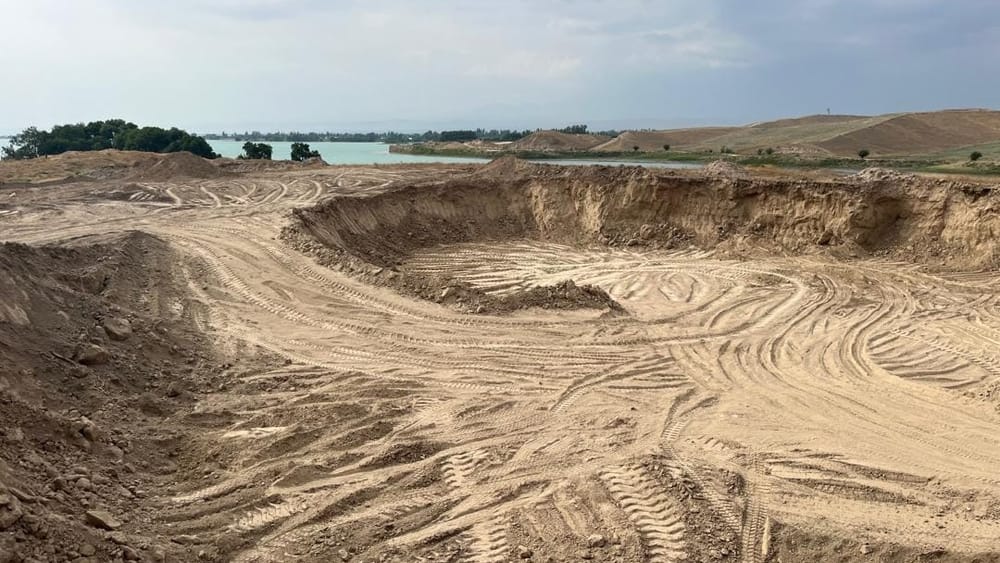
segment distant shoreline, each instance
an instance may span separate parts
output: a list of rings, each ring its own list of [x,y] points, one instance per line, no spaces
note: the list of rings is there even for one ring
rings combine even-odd
[[[578,150],[569,151],[495,150],[480,150],[473,148],[439,148],[420,143],[390,145],[389,152],[425,156],[441,156],[494,159],[506,156],[513,156],[520,159],[540,161],[553,160],[594,160],[620,162],[708,163],[719,160],[725,160],[744,166],[816,169],[851,169],[859,171],[871,167],[879,167],[911,172],[1000,176],[1000,166],[985,165],[979,166],[964,166],[952,164],[942,160],[931,160],[915,158],[871,158],[867,159],[835,157],[803,157],[791,155],[745,155],[711,152],[688,152],[676,151],[646,152],[636,151],[614,152]]]

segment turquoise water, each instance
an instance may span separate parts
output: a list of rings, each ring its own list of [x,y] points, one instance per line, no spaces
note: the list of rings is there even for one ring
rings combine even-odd
[[[468,163],[485,162],[484,159],[437,156],[423,156],[389,153],[389,145],[381,143],[327,142],[309,143],[310,149],[318,151],[324,160],[330,164],[382,164],[405,163]],[[243,142],[228,140],[210,140],[209,143],[215,152],[225,157],[235,158],[242,153]],[[273,149],[273,160],[286,160],[290,158],[291,142],[269,142]]]
[[[381,143],[345,142],[318,142],[309,144],[311,149],[318,151],[328,164],[359,164],[432,163],[487,163],[488,159],[458,157],[414,155],[393,153],[389,153],[389,145]],[[636,165],[654,168],[701,168],[701,164],[684,162],[614,161],[562,159],[558,160],[537,160],[538,163],[564,165],[605,165],[612,166],[627,165],[632,166]],[[209,142],[215,152],[225,157],[235,158],[242,153],[243,141],[213,140]],[[271,142],[274,160],[286,160],[290,158],[291,142]]]

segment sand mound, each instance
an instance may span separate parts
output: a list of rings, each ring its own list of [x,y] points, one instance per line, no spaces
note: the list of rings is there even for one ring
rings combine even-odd
[[[609,140],[609,137],[590,134],[571,134],[554,131],[537,131],[510,144],[509,148],[513,150],[538,151],[561,151],[588,150]]]
[[[746,179],[751,176],[745,168],[732,162],[724,160],[716,160],[705,166],[704,173],[711,176],[734,179]]]
[[[137,163],[133,171],[125,178],[134,181],[163,181],[182,178],[199,179],[216,178],[226,174],[210,161],[187,152],[179,152],[161,155],[157,155],[157,159],[152,162],[143,162]]]

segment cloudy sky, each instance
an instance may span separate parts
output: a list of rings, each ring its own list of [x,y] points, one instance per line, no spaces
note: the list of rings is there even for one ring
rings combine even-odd
[[[0,0],[0,133],[10,133],[28,126],[121,117],[144,124],[175,125],[201,132],[239,129],[419,130],[470,126],[536,128],[587,122],[593,128],[654,127],[737,123],[823,112],[867,114],[960,107],[1000,107],[1000,0],[331,0]]]

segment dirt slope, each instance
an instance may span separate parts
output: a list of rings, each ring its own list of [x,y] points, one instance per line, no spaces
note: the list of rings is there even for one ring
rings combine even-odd
[[[165,422],[168,414],[187,402],[186,394],[198,388],[202,374],[192,377],[192,367],[204,367],[211,357],[204,342],[172,306],[181,295],[168,272],[177,257],[162,240],[139,233],[82,238],[69,247],[32,247],[16,244],[0,245],[0,515],[0,561],[106,561],[162,555],[181,560],[196,556],[196,551],[155,537],[144,524],[155,512],[148,493],[164,476],[178,473],[170,453],[183,429]]]
[[[39,182],[65,182],[69,180],[108,180],[129,179],[139,181],[157,181],[186,178],[213,178],[226,175],[214,162],[186,152],[164,154],[130,151],[108,150],[100,151],[78,152],[72,151],[58,155],[23,161],[0,161],[0,184],[29,184]]]
[[[759,149],[774,148],[777,152],[852,157],[862,148],[866,148],[876,155],[923,155],[1000,141],[1000,112],[989,110],[956,110],[919,113],[892,114],[879,116],[819,115],[757,123],[741,127],[713,127],[647,132],[628,132],[593,149],[604,151],[631,151],[636,145],[644,152],[662,151],[664,143],[679,150],[718,151],[724,146],[742,153],[750,153]]]
[[[554,131],[536,131],[523,138],[513,142],[509,145],[509,149],[518,150],[543,151],[559,151],[588,150],[609,140],[609,137],[590,134],[571,134]]]
[[[477,174],[474,179],[414,186],[365,198],[341,198],[297,213],[303,227],[327,246],[382,267],[391,267],[415,248],[474,240],[533,238],[564,244],[589,244],[619,239],[667,243],[658,236],[679,237],[703,247],[756,246],[785,251],[813,250],[817,245],[841,247],[847,251],[887,254],[906,253],[911,260],[944,261],[963,267],[994,267],[1000,254],[1000,244],[992,235],[1000,226],[992,214],[998,195],[988,188],[872,170],[845,179],[809,183],[798,180],[758,180],[732,166],[709,167],[707,175],[673,175],[641,168],[588,169],[579,171],[533,166],[514,168],[498,160],[495,175]]]
[[[735,130],[737,128],[727,127],[704,127],[697,128],[655,131],[628,131],[594,148],[593,150],[605,152],[626,152],[634,150],[634,146],[638,146],[640,151],[649,152],[662,151],[665,144],[669,144],[671,148],[683,150],[706,143],[715,138]]]
[[[876,155],[902,155],[931,153],[961,147],[1000,141],[1000,111],[980,110],[958,110],[936,112],[903,114],[881,122],[872,126],[841,134],[819,143],[820,147],[839,155],[853,155],[861,148],[866,148]]]

